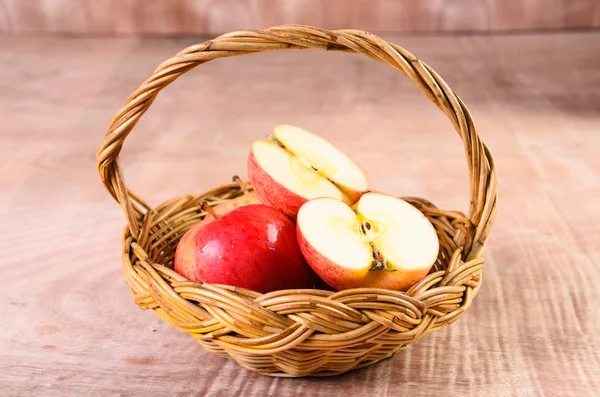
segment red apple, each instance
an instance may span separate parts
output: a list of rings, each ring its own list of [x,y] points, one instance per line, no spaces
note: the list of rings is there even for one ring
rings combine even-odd
[[[300,207],[308,200],[319,197],[330,197],[353,205],[368,188],[366,177],[360,169],[348,157],[322,138],[300,128],[287,125],[275,126],[271,141],[257,141],[253,144],[248,160],[248,176],[256,192],[263,202],[280,210],[290,217],[295,218]]]
[[[257,194],[253,191],[251,191],[235,198],[223,202],[216,205],[212,208],[213,213],[218,217],[222,216],[240,207],[248,205],[257,204],[262,204]],[[201,227],[214,221],[216,216],[209,214],[196,225],[195,226]]]
[[[353,208],[342,202],[331,198],[319,198],[305,203],[299,210],[297,221],[297,231],[300,248],[309,265],[327,283],[337,290],[362,287],[381,288],[405,291],[426,275],[438,257],[439,241],[434,227],[420,211],[405,201],[398,198],[377,193],[365,193]]]
[[[294,223],[280,211],[264,205],[247,205],[236,209],[206,225],[194,225],[182,238],[177,246],[174,263],[174,267],[177,272],[190,280],[218,284],[223,284],[241,287],[264,293],[282,289],[313,288],[313,273],[303,258],[298,246]]]

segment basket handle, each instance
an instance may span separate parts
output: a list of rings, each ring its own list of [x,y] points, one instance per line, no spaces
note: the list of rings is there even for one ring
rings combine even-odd
[[[459,230],[455,238],[458,246],[469,247],[468,252],[463,252],[464,258],[473,258],[481,256],[485,240],[495,217],[497,202],[495,165],[491,153],[479,138],[469,111],[461,100],[447,85],[436,72],[407,51],[370,33],[356,30],[336,30],[332,31],[301,25],[284,25],[262,30],[253,30],[228,33],[206,42],[188,47],[161,64],[157,68],[126,101],[122,108],[112,119],[107,133],[97,152],[97,167],[102,181],[112,196],[122,207],[132,236],[137,239],[140,226],[139,219],[150,207],[126,187],[119,159],[119,154],[125,139],[153,102],[160,91],[183,74],[201,64],[219,58],[276,50],[317,49],[359,53],[392,66],[410,78],[429,99],[446,114],[463,141],[469,169],[470,191],[470,204],[467,217],[474,228],[474,234]]]

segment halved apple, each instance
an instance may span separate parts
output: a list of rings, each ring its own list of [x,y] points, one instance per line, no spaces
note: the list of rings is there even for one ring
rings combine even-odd
[[[280,210],[290,217],[295,218],[300,207],[308,200],[320,197],[330,197],[353,205],[368,188],[366,177],[353,161],[325,140],[300,128],[288,125],[280,125],[275,127],[270,141],[257,141],[253,144],[248,161],[248,177],[258,195],[263,202]]]
[[[331,198],[320,198],[306,202],[300,209],[297,218],[297,232],[300,249],[308,263],[325,282],[338,290],[363,287],[381,288],[405,291],[426,275],[438,257],[439,241],[434,227],[420,211],[404,200],[394,197],[377,193],[365,193],[353,208],[342,202]]]

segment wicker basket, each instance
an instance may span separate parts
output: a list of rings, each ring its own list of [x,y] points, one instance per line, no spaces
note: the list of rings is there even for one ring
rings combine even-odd
[[[97,166],[102,180],[110,193],[123,209],[127,222],[122,238],[124,275],[131,288],[135,303],[142,309],[152,309],[169,324],[190,334],[207,350],[233,359],[242,367],[259,373],[280,376],[330,376],[370,365],[391,356],[425,334],[450,325],[464,314],[479,290],[482,277],[484,244],[496,214],[497,203],[495,167],[491,153],[478,137],[469,112],[463,103],[432,69],[404,49],[369,33],[353,30],[330,31],[307,26],[285,25],[264,30],[233,32],[188,48],[161,64],[154,72],[129,98],[114,118],[97,154]],[[463,141],[470,172],[470,207],[467,215],[457,211],[441,210],[422,198],[405,198],[423,212],[434,225],[440,240],[440,255],[431,272],[407,292],[376,289],[353,289],[336,292],[317,290],[285,290],[264,294],[229,286],[190,282],[172,270],[175,247],[185,231],[205,216],[200,204],[205,200],[215,204],[243,194],[239,184],[233,183],[218,187],[203,194],[177,197],[155,208],[151,207],[126,187],[118,156],[125,139],[162,89],[186,72],[203,63],[220,58],[274,50],[294,50],[307,48],[359,53],[392,66],[409,77],[430,100],[446,114]]]

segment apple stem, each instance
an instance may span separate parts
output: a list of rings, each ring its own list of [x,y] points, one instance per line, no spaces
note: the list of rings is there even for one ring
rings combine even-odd
[[[396,271],[396,269],[390,269],[388,265],[388,261],[384,257],[377,249],[374,243],[367,234],[367,231],[370,231],[372,227],[368,221],[360,222],[360,230],[365,237],[367,239],[372,250],[373,260],[371,264],[369,271],[381,270],[392,271]]]
[[[389,269],[387,265],[387,261],[383,256],[376,248],[374,245],[374,243],[370,241],[369,243],[372,249],[374,261],[373,260],[372,266],[369,270],[369,271],[380,270],[392,271],[396,271],[396,269]],[[370,228],[370,225],[367,227]]]
[[[219,219],[219,217],[213,209],[208,203],[207,201],[203,201],[201,205],[201,209],[211,216],[216,220],[217,219]]]
[[[237,175],[232,176],[232,180],[238,184],[244,194],[247,194],[248,190],[247,184]]]
[[[369,271],[384,270],[385,270],[385,264],[382,262],[380,262],[376,260],[374,262],[373,260],[373,265],[369,270]]]
[[[286,149],[285,148],[285,145],[275,138],[274,136],[270,135],[269,134],[269,139],[276,144],[282,148]]]

